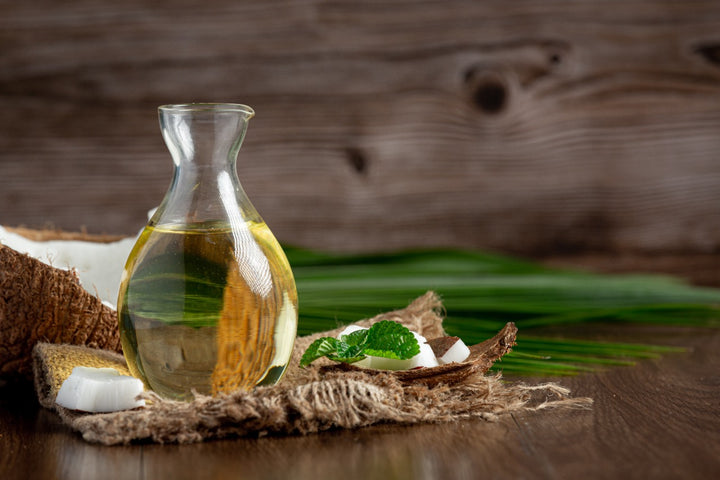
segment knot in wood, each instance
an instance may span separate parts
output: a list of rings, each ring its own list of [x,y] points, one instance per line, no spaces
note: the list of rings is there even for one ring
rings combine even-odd
[[[508,83],[503,75],[495,71],[479,70],[475,68],[470,68],[465,75],[465,80],[470,92],[470,98],[474,106],[483,112],[489,114],[497,114],[504,110],[508,102],[509,92]]]
[[[347,147],[346,152],[347,160],[349,163],[358,174],[367,174],[367,160],[366,156],[363,151],[358,148],[354,147]]]

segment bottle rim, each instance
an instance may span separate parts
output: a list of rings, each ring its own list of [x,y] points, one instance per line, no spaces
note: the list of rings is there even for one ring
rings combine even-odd
[[[187,103],[183,104],[167,104],[159,106],[158,110],[162,112],[233,112],[242,113],[250,117],[255,115],[254,109],[248,105],[236,103]]]

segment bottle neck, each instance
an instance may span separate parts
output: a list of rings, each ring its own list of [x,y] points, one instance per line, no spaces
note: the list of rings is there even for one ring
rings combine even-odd
[[[220,104],[192,104],[188,105],[166,106],[160,107],[160,125],[163,137],[176,166],[194,165],[195,167],[204,169],[209,167],[223,169],[235,162],[247,129],[248,122],[254,113],[249,107]]]
[[[173,223],[234,222],[229,217],[236,216],[239,210],[246,210],[244,216],[253,217],[257,215],[244,194],[236,173],[236,159],[246,132],[249,120],[253,114],[252,109],[246,106],[218,104],[192,104],[160,107],[160,124],[163,137],[170,152],[175,166],[173,181],[163,202],[153,218],[154,223]]]

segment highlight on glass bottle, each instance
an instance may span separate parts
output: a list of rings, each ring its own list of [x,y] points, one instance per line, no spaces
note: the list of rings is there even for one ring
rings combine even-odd
[[[297,329],[297,296],[294,279],[286,257],[277,241],[248,199],[237,178],[236,161],[253,109],[241,104],[187,104],[159,106],[160,128],[174,163],[174,173],[171,184],[162,202],[142,232],[126,263],[119,294],[118,315],[123,350],[131,372],[145,382],[146,387],[165,397],[185,400],[193,398],[193,393],[215,394],[277,383],[288,365]]]

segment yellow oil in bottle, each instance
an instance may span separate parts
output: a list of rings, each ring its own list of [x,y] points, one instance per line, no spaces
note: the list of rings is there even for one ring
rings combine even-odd
[[[145,382],[146,386],[162,396],[177,399],[191,399],[194,391],[203,394],[214,394],[278,382],[287,367],[296,333],[297,321],[297,295],[290,267],[280,246],[264,223],[248,222],[230,229],[228,225],[208,224],[184,226],[148,226],[142,233],[128,260],[120,290],[118,313],[122,344],[131,372]]]

